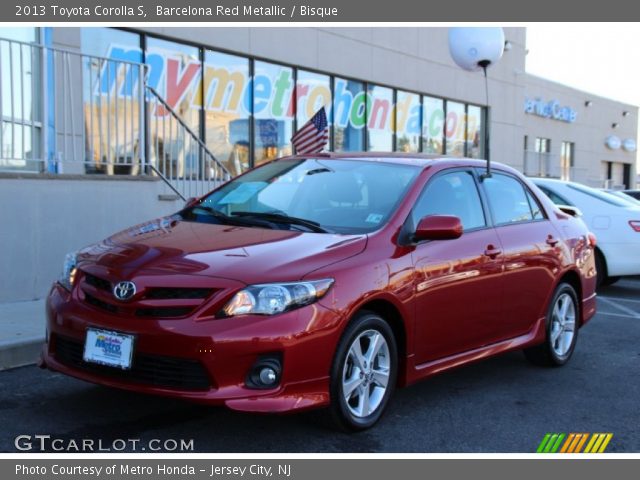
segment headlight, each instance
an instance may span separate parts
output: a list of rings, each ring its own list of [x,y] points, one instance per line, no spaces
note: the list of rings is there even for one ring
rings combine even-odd
[[[314,281],[252,285],[237,292],[221,311],[222,315],[227,317],[247,314],[268,315],[273,315],[314,303],[325,295],[333,283],[333,278]]]
[[[74,284],[77,271],[76,265],[77,265],[76,253],[68,253],[65,257],[62,274],[59,280],[59,283],[68,290],[70,291]]]

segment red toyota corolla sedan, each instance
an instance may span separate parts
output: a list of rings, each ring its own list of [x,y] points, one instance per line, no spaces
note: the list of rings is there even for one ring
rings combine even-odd
[[[349,153],[281,158],[250,171],[189,204],[177,214],[133,227],[66,257],[63,277],[52,287],[47,304],[47,340],[43,350],[43,366],[90,382],[148,393],[177,397],[252,412],[287,412],[328,405],[340,426],[355,430],[371,427],[383,414],[394,389],[442,371],[510,350],[523,349],[527,357],[540,365],[559,366],[570,360],[580,329],[595,313],[594,239],[581,220],[559,210],[534,185],[508,166],[496,165],[487,177],[483,161],[408,155]]]

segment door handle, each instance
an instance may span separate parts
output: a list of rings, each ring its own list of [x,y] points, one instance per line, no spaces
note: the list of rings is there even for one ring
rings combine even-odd
[[[492,245],[488,245],[484,252],[484,255],[489,257],[493,259],[494,258],[502,253],[503,252],[499,249],[496,248]]]
[[[551,235],[548,235],[547,240],[546,238],[546,243],[552,247],[558,244],[559,240]]]

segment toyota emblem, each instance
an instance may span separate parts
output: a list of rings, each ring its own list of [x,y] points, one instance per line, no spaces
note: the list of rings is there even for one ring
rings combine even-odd
[[[119,300],[128,300],[134,296],[136,292],[136,287],[134,283],[130,281],[121,281],[114,286],[113,292],[114,296]]]

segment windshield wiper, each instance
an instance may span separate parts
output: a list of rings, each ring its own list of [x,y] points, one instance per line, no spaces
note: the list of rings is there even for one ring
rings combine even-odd
[[[226,222],[232,220],[229,216],[218,210],[206,205],[199,205],[197,204],[188,209],[191,211],[198,209],[206,211],[208,214]]]
[[[239,226],[262,226],[270,228],[274,228],[274,224],[267,221],[254,220],[239,218],[233,218],[218,210],[207,205],[194,205],[187,210],[191,212],[196,209],[203,210],[223,223]]]
[[[241,217],[253,217],[267,220],[268,221],[290,225],[297,225],[305,227],[311,231],[317,233],[333,233],[333,232],[323,227],[317,222],[301,218],[289,216],[289,215],[272,212],[260,212],[236,211],[230,215]]]

